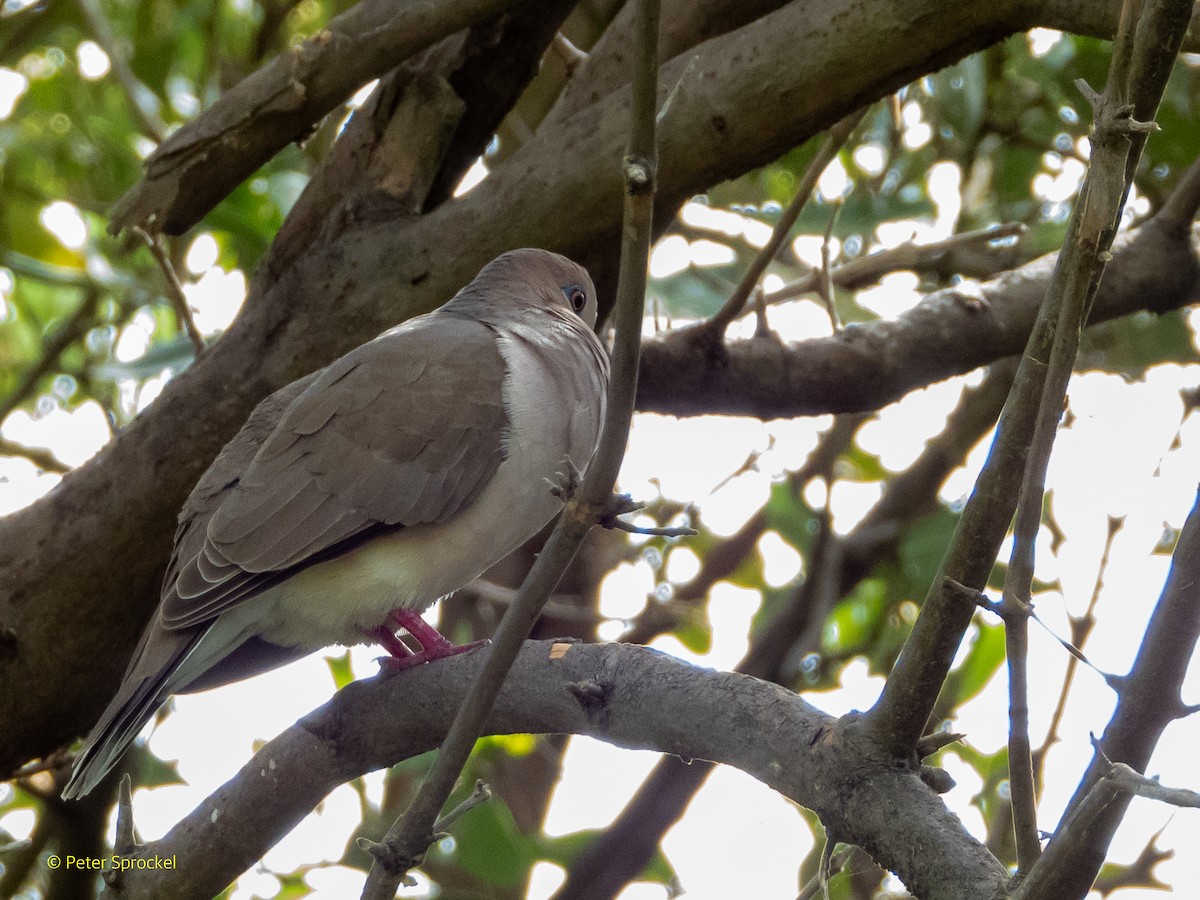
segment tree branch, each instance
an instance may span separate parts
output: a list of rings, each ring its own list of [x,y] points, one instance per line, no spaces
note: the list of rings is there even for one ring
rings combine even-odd
[[[684,330],[645,342],[638,409],[682,416],[712,413],[755,416],[766,419],[878,409],[915,389],[1021,352],[1030,334],[1058,256],[1051,253],[983,284],[969,283],[931,293],[913,309],[893,320],[851,324],[835,336],[798,342],[756,339],[727,342],[716,359],[683,339]],[[1099,289],[1088,321],[1093,324],[1143,309],[1160,313],[1194,302],[1200,282],[1200,260],[1196,257],[1191,232],[1153,218],[1135,231],[1120,234],[1112,249],[1113,260]]]
[[[989,252],[999,249],[988,245],[1005,238],[1021,236],[1027,229],[1023,223],[1007,223],[953,235],[943,240],[922,244],[909,241],[892,248],[852,259],[832,269],[830,275],[835,286],[842,289],[854,289],[870,285],[889,273],[908,270],[925,271],[934,270],[942,274],[960,274],[957,255],[966,250]],[[766,299],[769,304],[775,304],[821,290],[822,272],[814,271],[785,284]],[[1013,262],[1000,258],[1013,255],[1007,252],[1003,254],[992,254],[997,257],[987,273],[992,274],[1012,268]]]
[[[1187,713],[1179,691],[1200,635],[1200,495],[1177,541],[1169,577],[1153,612],[1139,651],[1128,675],[1116,681],[1119,701],[1090,765],[1065,812],[1062,823],[1022,887],[1023,897],[1080,896],[1087,892],[1102,865],[1107,849],[1128,805],[1130,795],[1122,793],[1085,820],[1075,823],[1072,817],[1097,782],[1109,771],[1110,759],[1143,773],[1165,727]]]
[[[1008,874],[962,827],[937,796],[919,780],[832,729],[835,721],[787,690],[750,677],[696,668],[645,648],[623,645],[580,645],[526,642],[501,690],[487,725],[487,733],[584,733],[614,744],[733,764],[819,814],[848,841],[856,842],[898,873],[913,891],[929,900],[992,900]],[[139,855],[177,858],[177,869],[126,871],[121,900],[157,897],[208,899],[258,859],[339,784],[359,775],[432,750],[485,661],[470,653],[394,676],[381,676],[354,683],[263,747],[239,773],[160,840],[139,849]]]
[[[1005,360],[993,367],[979,388],[965,392],[941,434],[929,442],[913,465],[889,481],[880,500],[844,539],[836,539],[825,521],[815,541],[809,563],[809,577],[793,591],[784,609],[754,639],[736,670],[784,685],[796,677],[790,659],[819,647],[820,631],[830,609],[869,573],[878,561],[893,553],[906,527],[937,508],[937,493],[946,478],[997,420],[1015,373],[1015,360]],[[554,900],[609,900],[640,872],[667,830],[676,822],[714,767],[703,761],[682,762],[673,756],[663,756],[610,827],[574,862]],[[830,469],[862,422],[854,417],[840,417],[794,479],[799,480]],[[707,577],[703,571],[693,582],[682,587],[676,597],[707,591],[722,569],[737,563],[729,558]],[[738,534],[729,539],[733,556],[744,546],[748,536]],[[715,555],[711,551],[705,558],[705,570]],[[647,625],[636,636],[649,638]]]
[[[410,0],[399,7],[393,0],[361,0],[300,46],[275,58],[227,92],[193,122],[171,135],[146,161],[146,176],[119,201],[109,229],[116,232],[136,225],[151,233],[180,234],[194,225],[227,194],[286,145],[305,137],[322,117],[347,100],[361,85],[388,72],[401,60],[459,30],[510,8],[518,0]]]

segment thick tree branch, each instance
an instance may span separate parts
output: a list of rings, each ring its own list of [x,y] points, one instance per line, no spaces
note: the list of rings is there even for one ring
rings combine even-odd
[[[528,641],[503,687],[486,728],[488,733],[583,733],[620,745],[733,764],[820,814],[827,824],[901,874],[909,888],[928,900],[993,900],[1008,874],[915,775],[897,769],[837,729],[835,721],[787,690],[750,677],[695,668],[643,647],[560,644]],[[472,653],[400,674],[358,681],[265,746],[250,763],[161,840],[140,849],[142,855],[176,856],[176,870],[128,871],[120,900],[156,897],[209,898],[233,880],[342,782],[433,749],[484,660]]]
[[[893,320],[849,325],[838,335],[791,344],[767,337],[729,342],[715,358],[677,333],[646,341],[638,409],[680,415],[719,413],[757,416],[765,419],[877,409],[922,386],[972,370],[1000,358],[1019,353],[1025,346],[1058,256],[1050,254],[982,284],[966,284],[929,294],[917,307]],[[1194,302],[1200,290],[1200,265],[1190,232],[1154,219],[1133,232],[1119,236],[1112,250],[1114,257],[1094,303],[1089,322],[1095,323],[1145,309],[1160,313]]]
[[[298,48],[281,55],[225,93],[197,119],[172,135],[147,159],[145,176],[119,203],[111,224],[113,230],[136,226],[152,233],[179,234],[191,227],[236,186],[289,143],[307,136],[318,121],[371,79],[380,77],[412,54],[473,23],[497,15],[513,5],[517,0],[413,0],[399,5],[392,0],[361,0]]]

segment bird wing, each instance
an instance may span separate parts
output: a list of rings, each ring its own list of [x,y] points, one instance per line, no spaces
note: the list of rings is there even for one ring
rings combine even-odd
[[[232,480],[215,473],[183,515],[158,617],[168,630],[187,628],[209,620],[306,565],[343,553],[384,529],[445,521],[471,502],[494,475],[503,457],[504,436],[509,424],[502,397],[505,365],[491,329],[468,317],[437,313],[410,321],[355,350],[319,373],[290,403],[245,469],[230,464]],[[218,496],[200,541],[196,529]]]

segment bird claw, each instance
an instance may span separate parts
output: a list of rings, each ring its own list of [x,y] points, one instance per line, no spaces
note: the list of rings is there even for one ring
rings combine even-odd
[[[557,480],[548,478],[544,479],[549,486],[550,493],[565,503],[572,497],[582,481],[582,474],[570,457],[563,457],[563,466],[565,470],[557,473]]]
[[[422,619],[417,612],[407,609],[397,609],[388,615],[386,623],[379,626],[370,633],[390,655],[376,659],[383,671],[396,672],[403,671],[425,663],[471,651],[491,642],[482,640],[459,646],[454,644]],[[394,628],[404,628],[422,649],[415,653],[394,633]]]
[[[378,657],[375,661],[379,664],[381,672],[394,674],[416,667],[425,663],[466,653],[491,644],[491,640],[483,639],[463,645],[451,645],[447,648],[423,650],[416,653],[409,651],[408,655],[403,657],[389,656]]]

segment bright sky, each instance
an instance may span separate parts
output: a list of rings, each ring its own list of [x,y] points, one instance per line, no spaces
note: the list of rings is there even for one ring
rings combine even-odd
[[[1200,367],[1156,366],[1141,383],[1093,372],[1075,377],[1069,394],[1074,423],[1060,434],[1050,472],[1054,514],[1068,537],[1056,555],[1039,547],[1038,575],[1062,578],[1063,593],[1039,597],[1038,612],[1054,632],[1067,634],[1066,612],[1081,613],[1091,592],[1109,515],[1128,516],[1113,549],[1088,655],[1105,671],[1124,673],[1166,573],[1167,558],[1151,553],[1167,528],[1181,527],[1200,479],[1200,425],[1195,415],[1183,422],[1179,388],[1200,385]],[[771,423],[713,416],[686,419],[638,415],[620,485],[642,500],[662,495],[701,506],[706,524],[721,534],[733,533],[764,501],[772,481],[800,465],[831,417]],[[146,840],[156,839],[246,762],[256,743],[270,738],[329,697],[334,686],[322,659],[315,656],[280,670],[209,693],[176,698],[176,711],[150,738],[155,754],[178,761],[186,785],[137,792],[135,821]],[[697,796],[688,815],[666,838],[665,848],[690,898],[793,897],[797,889],[797,867],[812,840],[793,804],[738,771],[720,768]],[[604,826],[620,811],[654,761],[654,754],[619,750],[589,739],[573,739],[546,823],[551,835]],[[357,797],[343,786],[237,884],[236,900],[273,896],[279,884],[271,873],[338,857],[358,819]],[[861,445],[895,472],[910,464],[944,421],[970,376],[931,386],[887,408],[861,431]],[[1040,822],[1051,830],[1091,753],[1087,733],[1102,731],[1114,699],[1095,671],[1080,669],[1059,745],[1052,751]],[[1200,815],[1137,800],[1113,846],[1111,859],[1131,862],[1151,834],[1163,828],[1160,844],[1181,850],[1157,871],[1174,885],[1200,884]],[[35,416],[16,411],[2,425],[6,438],[50,448],[64,461],[79,465],[109,438],[104,416],[93,403],[68,412],[48,400]],[[659,276],[692,265],[720,264],[729,252],[718,241],[737,235],[761,246],[764,226],[729,212],[689,203],[684,219],[713,232],[713,241],[666,237],[653,253],[652,270]],[[218,267],[215,240],[201,232],[187,254],[188,293],[204,333],[215,334],[231,321],[245,293],[245,277]],[[747,629],[761,598],[724,583],[713,590],[710,610],[715,637],[711,652],[696,656],[670,637],[652,646],[701,665],[728,670],[747,649]],[[645,604],[658,579],[648,560],[619,567],[602,586],[601,611],[615,620],[602,631],[612,637]],[[1067,657],[1050,635],[1032,627],[1032,720],[1035,745],[1046,727]],[[1003,671],[952,723],[978,751],[994,752],[1006,739]],[[953,164],[931,170],[931,191],[940,204],[937,220],[880,227],[881,242],[939,239],[950,232],[961,179]],[[1170,785],[1195,787],[1195,747],[1200,745],[1200,721],[1193,717],[1171,725],[1149,770]],[[0,514],[31,503],[58,481],[23,461],[0,458]],[[834,715],[870,706],[883,682],[851,664],[840,689],[805,698]],[[804,300],[769,307],[770,323],[788,339],[829,333],[829,324],[817,304]],[[838,532],[851,529],[879,495],[878,486],[838,483],[829,500]],[[951,754],[946,764],[959,784],[945,799],[975,834],[982,836],[982,823],[968,802],[981,786],[970,769]],[[892,317],[917,302],[916,278],[899,274],[870,294],[872,309]],[[798,573],[799,556],[772,533],[759,546],[771,583],[784,584]],[[358,895],[361,875],[332,865],[307,876],[320,898]],[[967,494],[982,463],[989,437],[950,480],[943,497],[952,502]],[[116,342],[118,357],[137,358],[147,347],[150,323],[134,320]],[[42,220],[66,245],[75,238],[75,209],[52,203]],[[563,873],[547,863],[535,871],[530,898],[548,897]],[[668,573],[683,579],[697,564],[685,543],[665,560]],[[352,653],[356,675],[374,674],[377,650],[358,647]],[[20,811],[2,818],[0,825],[19,838],[28,833],[33,818]],[[634,885],[624,900],[656,900],[666,893],[653,885]],[[753,451],[761,452],[758,469],[724,482]],[[1183,700],[1200,703],[1200,677],[1192,666]],[[828,197],[841,191],[836,165],[821,185]],[[162,385],[129,396],[133,408],[145,407]],[[795,250],[807,259],[820,249],[811,238],[798,238]],[[1161,894],[1137,890],[1116,894],[1119,900],[1148,900]],[[374,800],[381,795],[382,774],[366,778]],[[101,67],[94,50],[80,47],[80,58]],[[919,110],[904,115],[910,130],[920,125]],[[1041,186],[1047,194],[1062,189],[1057,182]]]

